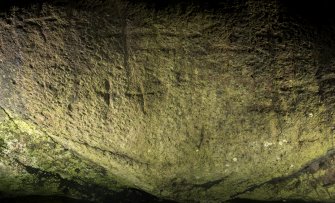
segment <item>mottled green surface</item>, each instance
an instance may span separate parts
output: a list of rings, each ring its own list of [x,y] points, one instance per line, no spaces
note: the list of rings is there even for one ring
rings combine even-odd
[[[193,6],[182,8],[177,5],[157,10],[139,4],[116,1],[85,3],[61,6],[52,3],[24,9],[14,9],[7,15],[0,18],[0,44],[1,48],[0,63],[1,110],[0,115],[0,180],[0,190],[7,194],[64,194],[69,196],[101,200],[100,195],[128,187],[140,189],[160,197],[180,201],[218,202],[238,198],[248,198],[264,200],[297,199],[328,201],[333,199],[335,175],[332,163],[333,157],[332,144],[334,124],[333,112],[334,90],[332,86],[334,74],[332,27],[320,27],[287,11],[286,7],[278,1],[258,1],[250,0],[243,2],[226,2],[216,11],[206,11]]]

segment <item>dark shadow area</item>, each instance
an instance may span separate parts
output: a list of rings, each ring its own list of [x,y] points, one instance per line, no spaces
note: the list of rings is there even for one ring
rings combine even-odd
[[[7,11],[13,8],[14,7],[29,7],[31,5],[36,4],[40,4],[46,1],[44,0],[25,0],[27,1],[21,0],[1,0],[0,3],[0,11],[5,12],[3,11]]]
[[[121,203],[149,203],[147,202],[156,203],[175,203],[175,201],[165,200],[157,198],[157,197],[143,191],[135,189],[126,189],[118,193],[111,195],[113,196],[108,196],[104,199],[103,203],[112,203],[116,202]]]
[[[0,203],[95,203],[95,202],[84,200],[55,196],[24,196],[20,197],[6,198],[0,199]],[[132,198],[126,199],[124,196],[124,199],[114,200],[116,199],[108,200],[107,200],[101,203],[148,203],[146,202],[155,203],[174,203],[171,201],[165,200],[161,200],[154,198],[153,199],[146,197]]]
[[[294,18],[301,19],[313,26],[318,28],[335,24],[335,12],[333,11],[335,2],[330,0],[322,0],[318,1],[314,0],[294,0],[296,1],[288,0],[278,0],[279,4],[282,9],[281,12],[286,15]]]
[[[10,198],[6,198],[0,199],[0,202],[2,203],[91,203],[93,202],[82,200],[78,200],[64,197],[54,196],[24,196],[20,197]]]
[[[335,22],[335,13],[333,10],[335,2],[331,0],[289,0],[276,0],[277,4],[281,7],[282,12],[283,12],[290,16],[303,18],[317,26],[322,25],[327,25]],[[178,0],[124,0],[131,4],[143,4],[148,8],[157,10],[172,9],[178,9],[182,11],[191,6],[194,8],[194,12],[208,11],[219,12],[239,12],[239,9],[247,6],[247,0],[212,0],[208,1],[196,0],[186,0],[182,1]],[[93,10],[100,6],[104,8],[106,4],[113,4],[116,0],[80,0],[76,1],[68,0],[0,0],[0,12],[5,12],[9,11],[13,8],[27,8],[32,5],[39,6],[46,2],[58,6],[63,6],[69,8],[77,8],[87,10]],[[122,2],[123,0],[117,0]]]
[[[312,203],[313,202],[310,202],[299,200],[288,200],[272,201],[260,201],[256,200],[240,199],[236,199],[229,202],[230,203]],[[320,203],[322,202],[316,202],[314,200],[313,203]]]
[[[122,191],[105,197],[104,197],[101,203],[157,203],[176,203],[173,201],[160,199],[148,193],[139,190],[133,189],[126,189]],[[6,198],[0,198],[0,203],[96,203],[91,201],[86,200],[82,200],[65,197],[57,196],[41,196],[34,195],[30,196],[22,196]]]

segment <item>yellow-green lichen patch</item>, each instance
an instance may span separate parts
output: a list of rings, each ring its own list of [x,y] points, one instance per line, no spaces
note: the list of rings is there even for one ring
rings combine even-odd
[[[0,130],[1,139],[5,145],[1,150],[3,157],[1,160],[4,168],[1,172],[1,178],[2,186],[8,188],[3,190],[9,194],[19,190],[21,195],[28,194],[59,194],[77,197],[84,197],[81,195],[85,195],[91,199],[98,199],[103,197],[98,197],[101,192],[106,193],[121,190],[121,185],[105,169],[101,167],[84,160],[82,160],[71,151],[53,140],[44,132],[40,130],[34,125],[19,119],[12,117],[6,122],[1,123]],[[86,191],[90,190],[87,186],[97,184],[96,190],[91,194],[82,194]],[[16,174],[13,173],[12,169],[21,171]],[[90,196],[95,195],[94,192],[99,193],[97,197]],[[13,180],[17,183],[15,187]]]

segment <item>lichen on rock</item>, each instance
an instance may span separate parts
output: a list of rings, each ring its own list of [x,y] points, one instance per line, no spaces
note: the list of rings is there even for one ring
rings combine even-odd
[[[333,86],[334,56],[333,24],[315,25],[314,21],[290,11],[292,5],[285,1],[221,1],[212,8],[200,3],[191,5],[175,3],[153,7],[144,2],[129,2],[116,0],[98,1],[84,0],[75,3],[68,1],[46,1],[13,7],[0,16],[0,155],[0,191],[7,195],[23,195],[40,194],[61,195],[103,202],[127,188],[142,190],[158,197],[183,202],[219,202],[242,198],[261,200],[300,199],[314,201],[330,201],[334,190],[333,147],[334,123],[333,113],[334,93]]]

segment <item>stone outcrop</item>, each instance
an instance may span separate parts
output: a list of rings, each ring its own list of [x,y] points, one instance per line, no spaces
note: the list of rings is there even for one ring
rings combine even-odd
[[[308,17],[306,11],[286,1],[223,1],[214,4],[196,3],[166,3],[141,2],[84,0],[80,1],[51,1],[12,5],[0,15],[0,191],[3,196],[28,195],[61,195],[104,202],[128,188],[144,191],[160,198],[183,202],[214,202],[229,201],[237,198],[263,200],[300,199],[314,201],[325,201],[334,200],[335,184],[334,116],[335,88],[334,31],[332,18],[326,15]]]

